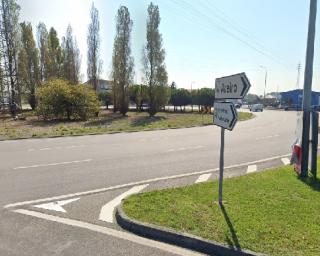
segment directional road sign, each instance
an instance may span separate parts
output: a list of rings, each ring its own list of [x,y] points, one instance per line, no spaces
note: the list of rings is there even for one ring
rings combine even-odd
[[[243,99],[248,92],[251,86],[249,81],[245,73],[239,73],[241,74],[237,74],[229,76],[216,79],[215,92],[215,99]]]
[[[215,103],[214,104],[214,124],[228,130],[232,131],[237,121],[237,113],[233,103],[229,102],[217,102]]]

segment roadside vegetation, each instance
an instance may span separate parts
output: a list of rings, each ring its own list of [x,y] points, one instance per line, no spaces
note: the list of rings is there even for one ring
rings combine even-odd
[[[163,37],[160,30],[161,17],[159,7],[151,2],[148,6],[146,20],[146,36],[142,56],[143,71],[142,84],[134,84],[135,64],[131,49],[132,31],[134,22],[131,18],[129,9],[125,6],[120,6],[116,14],[116,23],[110,77],[111,81],[101,80],[102,64],[101,58],[100,23],[99,11],[93,3],[89,13],[91,21],[88,25],[87,50],[87,82],[83,83],[81,71],[81,54],[71,26],[67,25],[65,35],[60,39],[56,29],[52,26],[49,30],[42,21],[34,29],[31,23],[26,21],[20,22],[20,14],[21,10],[17,0],[2,0],[0,4],[0,27],[10,27],[0,31],[0,74],[0,140],[9,139],[107,133],[105,132],[138,131],[152,129],[177,128],[206,125],[212,124],[212,107],[214,103],[215,95],[214,89],[204,87],[192,90],[178,88],[174,81],[169,85],[165,60],[166,54]],[[246,113],[240,113],[240,120],[250,119],[253,115]],[[167,113],[168,106],[173,106],[173,113]],[[32,111],[23,109],[28,104]],[[106,110],[102,110],[102,106],[106,106]],[[133,113],[132,105],[136,106]]]
[[[108,110],[102,110],[98,117],[93,117],[86,121],[82,120],[83,121],[53,120],[44,120],[39,118],[34,111],[30,111],[24,112],[24,120],[13,120],[8,113],[8,115],[0,115],[0,140],[24,138],[35,138],[61,136],[67,136],[93,134],[97,134],[132,131],[179,128],[195,126],[201,126],[212,125],[212,114],[186,113],[160,112],[150,118],[147,112],[128,112],[124,118],[121,113],[114,113]],[[239,113],[239,120],[248,120],[254,116],[250,113]]]
[[[216,201],[218,197],[218,182],[210,182],[186,187],[150,192],[132,196],[124,201],[124,210],[129,217],[144,222],[166,227],[198,236],[234,247],[246,249],[271,255],[319,255],[320,247],[320,214],[320,180],[315,181],[310,178],[304,181],[297,177],[291,166],[287,166],[263,172],[225,180],[224,187],[224,197],[225,203],[222,209]]]

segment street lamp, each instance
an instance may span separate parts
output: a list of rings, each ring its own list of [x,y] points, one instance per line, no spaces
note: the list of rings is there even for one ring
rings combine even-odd
[[[265,70],[265,81],[264,96],[264,101],[266,97],[266,92],[267,80],[268,72],[267,67],[266,67],[262,65],[259,66],[259,67]]]
[[[192,94],[193,84],[196,82],[192,81],[191,84],[191,102],[192,114],[193,112],[193,98]]]

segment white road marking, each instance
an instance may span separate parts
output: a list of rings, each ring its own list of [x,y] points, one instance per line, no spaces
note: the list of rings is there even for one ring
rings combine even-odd
[[[67,162],[53,163],[47,164],[43,164],[28,166],[22,166],[13,168],[14,170],[25,169],[34,168],[45,167],[54,166],[65,165],[81,163],[90,162],[93,160],[91,159],[87,159],[85,160],[80,160]]]
[[[281,161],[282,161],[284,165],[290,165],[290,160],[287,158],[282,158]]]
[[[73,198],[75,199],[71,199],[62,201],[57,201],[44,204],[39,205],[35,205],[32,207],[40,208],[44,209],[49,210],[60,212],[66,213],[67,212],[62,206],[79,200],[81,198]]]
[[[257,165],[249,165],[247,169],[247,173],[252,173],[257,171]]]
[[[200,145],[199,146],[185,147],[178,148],[174,149],[170,149],[166,152],[177,152],[181,151],[194,150],[204,148],[204,146]]]
[[[102,207],[100,212],[99,219],[100,220],[106,222],[113,223],[113,213],[116,207],[120,204],[123,199],[133,194],[139,193],[141,191],[146,188],[149,184],[144,185],[136,186],[125,192],[106,204]]]
[[[203,171],[194,172],[162,177],[158,178],[151,179],[119,185],[108,187],[92,190],[81,192],[79,192],[57,196],[52,197],[33,200],[13,203],[12,204],[8,204],[4,206],[5,209],[15,207],[26,205],[58,200],[76,197],[89,195],[94,194],[106,192],[108,191],[122,188],[135,186],[148,183],[152,183],[160,181],[174,179],[187,177],[199,175],[208,173],[217,172],[220,168],[214,168],[216,169],[211,169]],[[280,159],[286,157],[291,156],[291,154],[287,154],[285,155],[272,157],[259,160],[255,161],[238,164],[225,167],[225,170],[240,167],[261,163],[274,160]]]
[[[44,148],[34,149],[35,148],[28,149],[28,152],[41,151],[57,150],[69,149],[73,149],[81,147],[84,147],[84,145],[69,145],[71,146],[67,146],[61,147],[63,146],[51,147]]]
[[[120,239],[128,241],[145,246],[165,251],[174,254],[184,256],[192,256],[203,255],[198,253],[182,248],[149,239],[145,238],[126,232],[121,231],[114,229],[96,225],[89,223],[70,219],[54,216],[32,211],[22,209],[18,209],[13,212],[33,217],[66,225],[70,226],[84,229],[114,237]]]
[[[210,178],[212,174],[202,174],[204,175],[200,175],[199,178],[194,182],[197,183],[201,183],[206,181]]]
[[[259,138],[256,138],[257,141],[262,140],[266,140],[274,138],[280,137],[280,135],[272,135],[268,136]]]

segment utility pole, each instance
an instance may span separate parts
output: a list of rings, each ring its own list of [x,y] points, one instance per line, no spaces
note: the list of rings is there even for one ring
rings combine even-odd
[[[315,38],[316,19],[317,9],[317,0],[310,0],[310,8],[309,21],[308,34],[306,56],[305,75],[304,79],[303,102],[303,120],[302,143],[302,152],[301,173],[301,177],[307,177],[308,173],[309,146],[310,140],[309,135],[310,137],[310,124],[311,102],[312,81],[313,75],[314,48]]]

